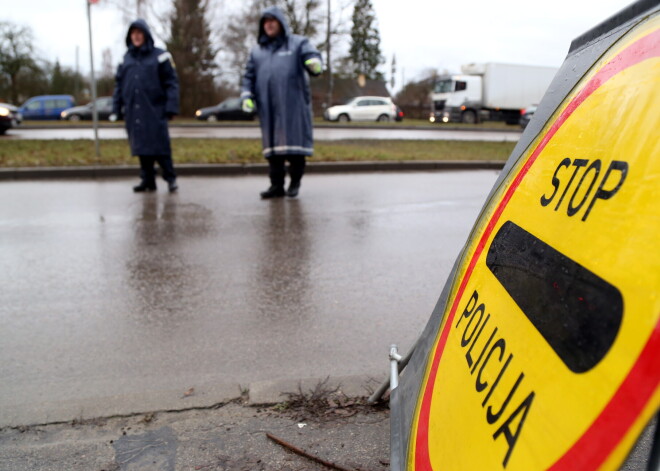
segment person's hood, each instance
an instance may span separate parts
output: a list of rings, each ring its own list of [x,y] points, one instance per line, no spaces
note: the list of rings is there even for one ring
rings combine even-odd
[[[145,37],[145,44],[139,49],[148,50],[152,50],[154,47],[154,41],[150,29],[145,20],[141,19],[137,19],[131,23],[128,29],[125,42],[127,47],[131,50],[134,50],[135,48],[132,43],[130,37],[130,33],[133,28],[140,29],[144,33]]]
[[[283,11],[279,7],[273,6],[263,10],[259,23],[258,42],[263,45],[271,40],[266,34],[263,25],[266,17],[272,17],[278,20],[282,26],[282,31],[281,37],[287,38],[291,33],[290,29],[289,24]]]

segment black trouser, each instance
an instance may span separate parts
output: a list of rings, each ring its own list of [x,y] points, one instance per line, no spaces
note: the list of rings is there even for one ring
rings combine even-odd
[[[306,158],[304,155],[274,155],[268,158],[269,164],[269,173],[271,184],[273,187],[283,188],[284,184],[286,171],[285,166],[285,161],[289,161],[289,167],[290,185],[294,187],[299,186],[305,170]]]
[[[139,156],[141,169],[140,173],[142,182],[146,185],[155,187],[155,180],[156,174],[154,166],[157,161],[162,170],[163,179],[168,182],[172,182],[176,180],[176,174],[174,170],[171,155],[161,155],[159,156]]]

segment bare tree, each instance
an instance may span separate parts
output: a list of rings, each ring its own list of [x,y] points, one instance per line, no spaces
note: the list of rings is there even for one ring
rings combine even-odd
[[[10,92],[10,98],[13,103],[17,103],[19,98],[19,84],[22,74],[39,69],[34,57],[33,38],[33,34],[30,28],[21,26],[7,22],[0,22],[0,75],[4,76],[8,79]]]
[[[168,36],[169,30],[169,12],[172,5],[172,0],[107,0],[105,4],[114,7],[121,12],[124,21],[127,25],[138,18],[143,18],[150,26],[153,36],[164,42]]]
[[[113,77],[115,72],[113,62],[111,48],[105,48],[102,52],[101,78],[102,77]]]
[[[323,23],[323,18],[320,12],[321,0],[281,0],[281,5],[287,16],[291,29],[294,34],[299,34],[311,38],[315,37],[318,32],[318,27]]]
[[[347,25],[346,14],[349,8],[353,8],[354,0],[341,0],[337,1],[327,0],[325,24],[325,40],[319,46],[320,52],[325,52],[326,56],[325,64],[326,68],[326,102],[327,106],[332,106],[333,100],[335,65],[333,61],[333,52],[340,43],[346,40],[350,32]]]
[[[227,25],[221,36],[221,56],[227,64],[226,70],[231,77],[230,83],[240,88],[244,69],[247,62],[250,50],[257,43],[258,25],[262,10],[272,3],[267,0],[252,0],[244,5],[243,8],[228,17]]]
[[[407,117],[424,119],[428,117],[428,113],[430,106],[430,94],[439,75],[438,69],[430,68],[423,71],[419,80],[405,83],[395,98],[396,102],[405,112]]]

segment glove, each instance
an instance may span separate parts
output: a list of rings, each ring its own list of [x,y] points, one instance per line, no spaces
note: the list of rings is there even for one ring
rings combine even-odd
[[[305,61],[304,64],[308,71],[313,75],[320,75],[322,71],[322,67],[320,59],[316,58],[312,58]]]
[[[251,113],[255,111],[255,106],[254,102],[251,98],[247,98],[242,101],[242,110],[246,113]]]
[[[176,115],[177,114],[168,112],[167,114],[166,112],[166,116],[168,120],[169,121],[173,120]]]

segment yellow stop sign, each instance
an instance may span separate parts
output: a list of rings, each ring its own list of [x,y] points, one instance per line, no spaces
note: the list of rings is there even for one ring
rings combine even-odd
[[[639,25],[615,43],[578,84],[496,190],[477,223],[456,272],[440,329],[430,354],[414,418],[407,468],[422,470],[562,470],[617,469],[660,403],[660,19],[657,15]]]

